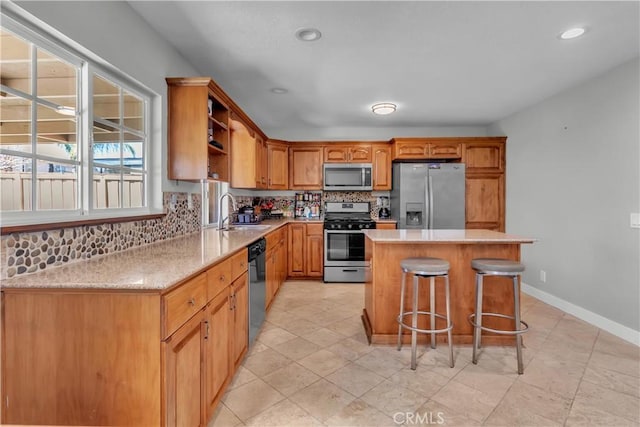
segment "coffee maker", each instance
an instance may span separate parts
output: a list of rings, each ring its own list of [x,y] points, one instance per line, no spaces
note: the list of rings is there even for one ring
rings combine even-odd
[[[389,201],[389,197],[384,196],[380,196],[379,198],[378,196],[378,205],[380,208],[378,212],[378,218],[381,219],[389,219],[390,217]]]

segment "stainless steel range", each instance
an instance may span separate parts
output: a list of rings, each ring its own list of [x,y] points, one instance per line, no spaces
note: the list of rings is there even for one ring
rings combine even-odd
[[[363,283],[365,279],[365,237],[362,229],[374,229],[376,224],[370,217],[370,207],[368,202],[326,202],[325,207],[324,234],[324,282],[346,282]]]

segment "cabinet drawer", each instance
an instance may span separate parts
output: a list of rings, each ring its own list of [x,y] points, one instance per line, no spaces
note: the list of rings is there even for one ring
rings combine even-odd
[[[230,257],[229,261],[231,265],[231,281],[233,281],[243,273],[247,271],[248,261],[248,253],[246,249],[244,249]]]
[[[207,302],[212,299],[228,286],[231,282],[231,278],[232,274],[231,269],[231,264],[230,260],[226,260],[209,269],[207,272]]]
[[[196,313],[203,308],[207,301],[207,277],[206,273],[202,273],[164,296],[162,305],[164,314],[164,329],[163,338],[168,337],[187,321],[191,317]]]

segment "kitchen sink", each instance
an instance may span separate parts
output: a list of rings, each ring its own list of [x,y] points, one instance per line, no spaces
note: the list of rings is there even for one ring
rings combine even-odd
[[[228,228],[228,231],[256,231],[265,230],[271,228],[271,225],[259,225],[255,224],[257,225],[233,225]]]

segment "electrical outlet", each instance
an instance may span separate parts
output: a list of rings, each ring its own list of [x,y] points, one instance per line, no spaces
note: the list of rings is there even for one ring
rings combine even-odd
[[[193,200],[192,193],[188,193],[187,200],[188,205],[188,209],[191,210],[193,209]]]
[[[177,196],[175,193],[171,195],[170,208],[173,211],[177,210],[176,209],[177,200]]]
[[[546,283],[546,271],[542,270],[540,270],[539,273],[539,278],[542,283]]]

